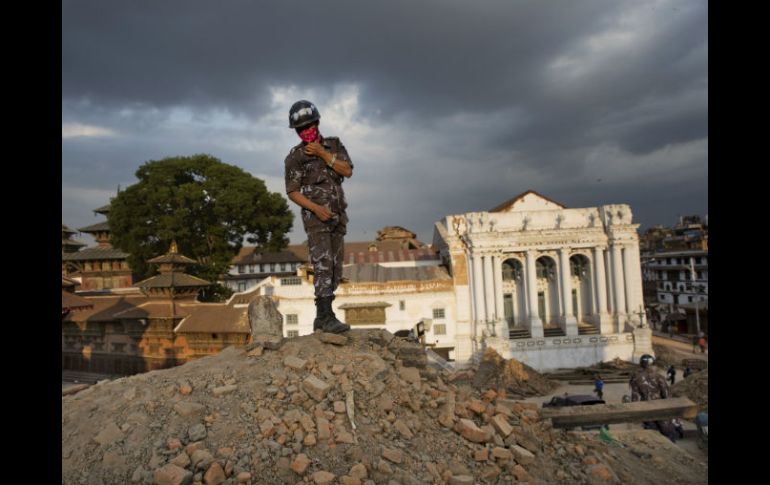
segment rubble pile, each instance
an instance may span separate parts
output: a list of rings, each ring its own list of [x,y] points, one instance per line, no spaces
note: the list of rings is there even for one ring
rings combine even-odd
[[[470,381],[475,389],[482,390],[491,388],[496,389],[504,389],[514,397],[527,397],[547,394],[560,385],[559,383],[549,380],[527,365],[514,359],[505,360],[494,348],[488,347],[484,352],[478,367],[472,371],[473,375]]]
[[[674,351],[663,345],[653,344],[653,349],[655,356],[655,365],[661,369],[667,369],[670,365],[674,365],[676,368],[681,367],[681,357]]]
[[[665,450],[640,452],[606,445],[597,435],[553,429],[548,421],[541,421],[537,405],[513,400],[511,392],[531,392],[540,385],[537,372],[487,354],[486,363],[504,367],[500,376],[450,372],[429,366],[420,346],[401,340],[384,330],[354,330],[344,335],[316,334],[284,340],[277,344],[225,348],[221,353],[172,368],[104,382],[62,398],[62,468],[64,484],[157,484],[161,485],[310,484],[374,485],[552,483],[661,483],[673,478],[680,483],[701,483],[705,475],[674,472],[666,468]],[[679,469],[689,470],[693,465],[680,456]]]
[[[672,388],[672,394],[676,397],[687,397],[698,405],[699,411],[708,411],[708,368],[701,371],[695,372],[686,378],[676,383]]]

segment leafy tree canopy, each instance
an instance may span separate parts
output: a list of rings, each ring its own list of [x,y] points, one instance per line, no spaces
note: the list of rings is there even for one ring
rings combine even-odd
[[[168,252],[172,239],[176,241],[180,253],[197,261],[197,265],[189,265],[186,272],[213,282],[228,270],[232,259],[241,248],[243,239],[263,250],[280,250],[288,244],[287,234],[292,228],[293,216],[283,195],[269,192],[263,181],[232,165],[227,164],[210,155],[200,154],[187,157],[171,157],[145,163],[135,172],[139,182],[120,192],[111,202],[108,216],[112,245],[130,254],[129,262],[133,270],[142,277],[147,278],[155,274],[156,270],[147,260]],[[207,292],[221,297],[221,289]]]

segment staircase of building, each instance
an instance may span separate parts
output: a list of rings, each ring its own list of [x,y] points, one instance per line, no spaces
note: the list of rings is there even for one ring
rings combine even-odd
[[[516,326],[509,329],[509,339],[526,339],[531,338],[531,334],[529,329],[522,327]]]
[[[548,338],[553,337],[559,337],[566,336],[562,328],[558,326],[544,326],[543,329],[544,333],[544,337]]]
[[[599,335],[600,333],[599,329],[595,326],[587,323],[578,323],[578,331],[579,335]]]

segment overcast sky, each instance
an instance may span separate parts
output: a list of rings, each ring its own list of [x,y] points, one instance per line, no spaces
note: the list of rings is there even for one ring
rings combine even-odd
[[[92,210],[107,204],[118,188],[136,184],[135,171],[148,160],[207,153],[263,179],[271,191],[284,193],[284,157],[300,139],[288,127],[288,109],[295,100],[310,99],[320,109],[322,135],[341,137],[356,167],[344,186],[349,205],[348,241],[373,240],[379,228],[398,224],[430,244],[434,222],[449,214],[488,210],[530,188],[571,208],[628,203],[642,230],[656,224],[673,225],[680,215],[708,213],[708,11],[707,0],[535,0],[308,1],[184,0],[144,1],[62,0],[62,222],[75,229],[104,220]],[[290,242],[306,240],[296,205],[289,202],[296,216]],[[91,245],[93,239],[83,234],[75,237]]]

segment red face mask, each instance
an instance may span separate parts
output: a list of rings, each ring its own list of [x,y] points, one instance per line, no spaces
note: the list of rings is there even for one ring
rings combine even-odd
[[[314,125],[304,130],[299,132],[299,136],[304,142],[308,143],[316,141],[319,137],[318,127]]]

